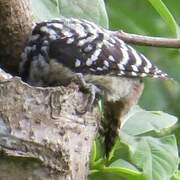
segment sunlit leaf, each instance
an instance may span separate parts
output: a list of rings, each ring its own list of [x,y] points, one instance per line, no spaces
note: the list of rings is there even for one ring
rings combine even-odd
[[[124,133],[125,132],[130,135],[137,135],[145,133],[150,131],[154,131],[159,133],[161,130],[170,128],[176,123],[178,119],[176,117],[166,113],[159,111],[147,111],[137,107],[133,109],[130,111],[126,118],[126,122],[125,123],[121,129]]]
[[[177,170],[174,174],[172,178],[170,179],[173,180],[180,180],[180,170]]]

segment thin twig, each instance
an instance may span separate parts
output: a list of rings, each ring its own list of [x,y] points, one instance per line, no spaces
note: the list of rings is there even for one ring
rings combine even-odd
[[[139,35],[127,33],[122,31],[117,31],[119,32],[116,32],[121,39],[126,42],[131,44],[147,46],[161,47],[168,48],[180,48],[180,39],[171,38],[167,38],[153,37]]]

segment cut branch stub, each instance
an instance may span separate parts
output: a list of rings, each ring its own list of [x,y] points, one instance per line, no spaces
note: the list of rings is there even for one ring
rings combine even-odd
[[[39,88],[31,87],[26,84],[21,82],[19,78],[11,78],[10,80],[0,83],[0,149],[1,153],[0,170],[0,180],[11,179],[17,180],[26,179],[60,179],[64,180],[68,179],[79,180],[79,179],[83,180],[87,178],[90,152],[91,146],[97,132],[97,121],[100,117],[96,106],[91,113],[89,112],[81,116],[76,114],[76,108],[81,106],[86,101],[87,96],[80,92],[77,85],[72,84],[68,87],[44,88]]]

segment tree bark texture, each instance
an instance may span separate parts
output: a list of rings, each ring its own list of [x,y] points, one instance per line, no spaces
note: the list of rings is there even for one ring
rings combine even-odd
[[[78,115],[77,110],[82,108],[82,105],[88,100],[87,96],[80,92],[76,84],[72,84],[66,88],[62,87],[50,88],[38,88],[32,87],[24,83],[18,78],[12,77],[1,70],[0,73],[0,180],[51,180],[83,180],[87,179],[90,153],[92,143],[97,132],[97,119],[100,119],[98,108],[94,108],[93,112],[89,112],[83,115]]]
[[[17,74],[18,72],[18,66],[20,59],[20,55],[22,51],[22,49],[28,37],[32,27],[32,18],[30,8],[30,1],[28,0],[0,0],[0,67],[13,74]]]
[[[77,112],[77,109],[82,108],[88,97],[79,91],[78,86],[72,83],[69,87],[43,88],[38,88],[32,87],[22,82],[19,78],[13,77],[0,69],[0,180],[76,180],[82,180],[87,179],[88,173],[88,169],[91,146],[97,132],[97,127],[99,115],[97,106],[90,112],[80,116]],[[32,19],[29,0],[0,0],[0,67],[13,75],[18,73],[18,67],[22,50],[25,43],[31,31],[32,23]]]

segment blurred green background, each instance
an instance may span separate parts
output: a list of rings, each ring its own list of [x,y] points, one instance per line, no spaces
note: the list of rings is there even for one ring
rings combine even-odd
[[[149,110],[161,110],[167,112],[176,116],[180,119],[180,84],[179,86],[180,78],[180,51],[177,49],[173,49],[161,48],[136,46],[135,48],[137,49],[145,55],[151,60],[155,62],[159,67],[170,75],[176,82],[162,81],[158,80],[150,79],[145,80],[145,87],[143,95],[139,103],[142,108]],[[146,0],[106,0],[107,9],[109,18],[110,29],[116,30],[121,29],[126,32],[138,34],[151,36],[168,37],[175,37],[175,35],[163,20],[157,12],[150,3]],[[180,0],[162,0],[175,18],[177,24],[180,24]],[[175,131],[177,138],[178,144],[180,150],[180,122],[176,127]]]

